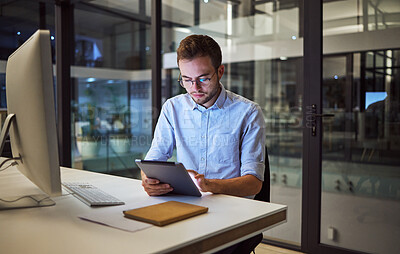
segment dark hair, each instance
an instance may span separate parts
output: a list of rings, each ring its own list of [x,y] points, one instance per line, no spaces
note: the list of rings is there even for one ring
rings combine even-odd
[[[191,60],[197,57],[208,56],[211,58],[212,64],[216,69],[221,65],[222,61],[222,57],[221,48],[215,40],[210,37],[206,35],[190,35],[181,41],[179,46],[177,50],[177,58],[178,66],[180,60],[184,59]]]

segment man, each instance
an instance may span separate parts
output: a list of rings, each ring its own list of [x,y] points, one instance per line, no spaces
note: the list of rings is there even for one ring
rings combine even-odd
[[[203,35],[191,35],[182,40],[177,51],[177,61],[180,71],[179,83],[188,92],[167,100],[163,106],[156,128],[152,145],[145,158],[147,160],[168,160],[172,155],[174,148],[176,148],[177,160],[183,164],[194,178],[201,191],[247,197],[252,197],[260,191],[264,180],[265,123],[262,112],[258,105],[245,98],[226,90],[219,81],[224,73],[221,50],[218,44],[210,37]],[[148,178],[142,171],[142,185],[149,196],[162,195],[172,191],[172,187],[155,179]],[[218,253],[249,253],[262,241],[262,233],[249,239],[221,251]]]
[[[171,157],[174,148],[176,146],[177,158],[194,176],[201,191],[239,196],[253,196],[261,190],[264,172],[264,146],[265,140],[263,115],[258,105],[242,97],[227,91],[219,82],[224,73],[221,50],[219,46],[212,38],[202,35],[191,35],[182,40],[177,51],[177,62],[181,72],[179,82],[186,89],[187,93],[170,99],[164,104],[157,124],[152,145],[146,156],[145,160],[166,160]],[[155,179],[148,179],[142,172],[142,180],[145,191],[150,195],[163,195],[173,190],[168,184],[161,184]]]
[[[145,160],[168,160],[172,155],[173,149],[176,148],[177,160],[183,164],[195,178],[201,191],[247,197],[252,197],[261,190],[265,166],[264,161],[265,125],[261,109],[257,104],[227,90],[220,84],[220,80],[224,73],[221,50],[218,44],[210,37],[202,35],[191,35],[182,40],[177,51],[177,62],[181,72],[179,82],[186,89],[187,94],[179,95],[166,101],[162,109],[156,128],[152,145],[146,156]],[[142,172],[142,184],[146,192],[150,195],[163,195],[173,190],[168,184],[160,184],[157,179],[149,179]]]

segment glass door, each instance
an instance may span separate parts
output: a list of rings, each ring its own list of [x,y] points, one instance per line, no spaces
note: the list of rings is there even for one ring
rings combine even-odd
[[[396,50],[386,50],[347,54],[343,56],[324,57],[323,88],[323,112],[333,114],[335,118],[323,118],[322,158],[322,183],[321,224],[321,243],[372,253],[396,253],[399,249],[400,227],[400,175],[399,166],[400,142],[399,79],[399,69],[392,67],[399,63],[400,52]]]
[[[322,118],[322,150],[320,243],[331,249],[344,249],[369,253],[398,253],[400,249],[400,166],[400,61],[399,40],[391,34],[399,34],[400,23],[394,19],[399,20],[400,6],[398,1],[363,1],[350,0],[325,2],[323,8],[323,49],[324,53],[322,79],[322,113],[334,116]]]

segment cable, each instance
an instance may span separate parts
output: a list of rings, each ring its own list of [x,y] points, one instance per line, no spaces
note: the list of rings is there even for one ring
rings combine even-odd
[[[18,165],[18,162],[15,160],[21,160],[22,162],[21,157],[21,156],[18,157],[8,158],[1,162],[0,165],[0,172],[5,170],[10,167],[16,165]],[[13,160],[14,160],[14,162],[10,164],[10,165],[3,169],[2,168],[6,162],[10,161]]]
[[[1,169],[1,167],[0,168],[0,172],[1,172],[7,169],[12,166],[19,164],[18,163],[14,161],[15,162],[13,162],[9,165],[6,167]],[[4,164],[3,162],[1,166],[3,165]]]
[[[6,159],[0,163],[0,168],[4,166],[3,165],[7,162],[11,160],[15,160],[17,158],[10,158]]]
[[[38,200],[31,195],[27,195],[23,196],[13,200],[5,200],[1,198],[0,199],[1,202],[9,203],[13,203],[25,198],[29,198],[33,200],[34,200],[39,206],[41,202],[48,199],[51,200],[49,196],[45,197],[42,199]],[[61,195],[62,197],[71,195],[73,194],[69,193],[67,194]]]
[[[25,198],[29,198],[35,201],[35,203],[36,201],[38,205],[43,201],[47,199],[50,199],[50,197],[46,197],[42,199],[38,200],[33,197],[29,195],[25,196],[23,196],[18,198],[14,200],[5,200],[0,198],[0,201],[8,203],[11,203],[16,202],[20,200]]]

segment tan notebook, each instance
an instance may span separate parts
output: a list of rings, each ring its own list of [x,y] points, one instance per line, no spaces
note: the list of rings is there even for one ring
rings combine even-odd
[[[123,212],[125,217],[154,224],[158,226],[163,226],[175,222],[198,215],[207,212],[209,208],[205,207],[176,201],[169,201],[162,203],[158,204],[140,208],[129,210]]]

